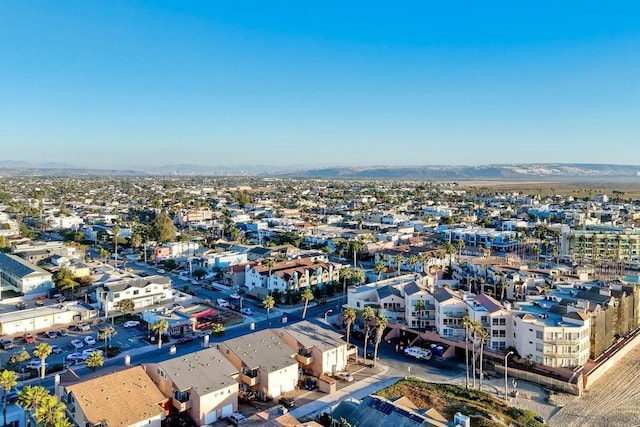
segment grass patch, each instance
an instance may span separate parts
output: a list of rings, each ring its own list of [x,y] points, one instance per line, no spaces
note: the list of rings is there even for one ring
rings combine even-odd
[[[534,419],[538,415],[534,412],[506,405],[500,400],[484,392],[448,384],[438,384],[425,382],[414,378],[401,380],[390,386],[375,393],[380,396],[392,400],[405,396],[409,399],[420,409],[433,408],[439,411],[448,419],[453,419],[454,414],[458,412],[472,417],[472,427],[488,427],[502,424],[526,427],[541,427],[543,424]]]

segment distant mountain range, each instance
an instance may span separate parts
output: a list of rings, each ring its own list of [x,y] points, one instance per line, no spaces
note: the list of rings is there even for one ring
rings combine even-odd
[[[503,164],[475,166],[434,165],[422,166],[409,166],[333,167],[314,169],[306,169],[301,167],[253,165],[237,166],[208,166],[188,164],[181,164],[158,166],[142,166],[125,169],[93,169],[81,168],[66,164],[56,163],[37,164],[19,161],[0,161],[0,175],[40,175],[63,176],[73,175],[132,176],[195,176],[199,175],[218,176],[265,176],[299,178],[350,179],[410,179],[433,180],[525,180],[582,179],[613,178],[640,179],[640,166],[632,165],[550,163],[526,164]]]

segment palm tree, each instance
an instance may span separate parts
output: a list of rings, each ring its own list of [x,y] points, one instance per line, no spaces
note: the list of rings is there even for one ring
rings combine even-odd
[[[473,377],[472,381],[474,389],[476,385],[476,353],[475,349],[476,343],[476,339],[478,330],[482,328],[481,322],[476,320],[471,321],[472,343],[472,373]]]
[[[271,280],[272,270],[274,266],[275,266],[277,262],[276,262],[275,258],[270,257],[266,259],[265,264],[268,268],[267,289],[271,289]]]
[[[402,254],[398,254],[394,257],[393,262],[396,269],[396,276],[399,276],[400,274],[401,267],[404,262],[404,257]]]
[[[464,315],[463,320],[463,325],[465,329],[465,338],[464,336],[465,344],[465,359],[466,373],[466,377],[465,388],[469,388],[469,366],[468,343],[468,339],[469,331],[472,326],[472,322],[470,317]]]
[[[269,319],[270,314],[270,310],[275,306],[275,302],[274,298],[270,295],[267,295],[262,301],[262,305],[267,311],[267,319]]]
[[[421,252],[418,257],[420,261],[423,273],[427,273],[428,267],[428,263],[430,258],[427,252]]]
[[[119,301],[115,304],[115,308],[120,311],[124,314],[129,314],[134,312],[135,308],[135,304],[133,300],[128,298]]]
[[[358,240],[355,240],[351,242],[351,246],[353,251],[353,267],[356,268],[357,266],[357,253],[362,249],[363,245],[363,243]]]
[[[380,314],[374,319],[375,325],[375,340],[374,355],[373,366],[375,367],[377,357],[378,353],[378,348],[383,336],[384,331],[387,326],[388,321],[386,317]]]
[[[363,352],[363,356],[366,363],[366,355],[368,340],[371,329],[372,324],[376,317],[374,310],[370,306],[366,306],[363,310],[362,314],[362,318],[364,323],[365,329],[364,345]]]
[[[220,323],[215,323],[212,327],[212,334],[213,332],[214,336],[219,337],[223,335],[225,331],[225,329],[224,324]]]
[[[7,425],[6,415],[7,397],[7,393],[14,388],[17,384],[18,379],[17,374],[13,371],[8,370],[4,369],[0,374],[0,387],[3,391],[3,410],[4,424],[2,425]]]
[[[379,282],[381,278],[381,274],[386,270],[386,267],[382,261],[377,261],[374,266],[374,273],[378,274],[377,275],[377,279]]]
[[[480,342],[480,358],[479,371],[480,369],[479,376],[480,376],[479,383],[479,390],[482,391],[483,377],[483,355],[484,345],[489,335],[485,329],[481,327],[478,331],[478,335]]]
[[[169,326],[168,321],[165,319],[159,319],[151,325],[151,330],[158,334],[158,349],[160,349],[162,345],[162,335],[168,330]]]
[[[55,396],[47,395],[42,400],[40,404],[35,411],[35,417],[38,425],[55,427],[60,427],[68,425],[68,419],[66,424],[65,422],[66,418],[66,411],[65,413],[66,406],[61,402]]]
[[[355,283],[356,284],[360,284],[364,282],[365,280],[364,270],[361,268],[357,268],[352,271],[352,278]]]
[[[313,293],[309,287],[306,287],[302,293],[301,298],[304,302],[304,308],[302,318],[305,319],[309,302],[314,299],[314,297]]]
[[[408,261],[407,261],[409,266],[410,266],[412,271],[415,271],[415,266],[419,264],[419,258],[417,255],[413,254],[409,256]]]
[[[17,404],[21,406],[25,412],[29,412],[31,416],[33,411],[35,411],[40,405],[45,397],[49,395],[48,391],[45,387],[41,386],[34,386],[26,385],[23,389],[18,392]],[[28,426],[30,424],[31,418],[30,415],[27,419]]]
[[[119,226],[115,225],[113,228],[114,238],[114,251],[115,259],[114,263],[116,264],[114,266],[117,270],[118,251],[117,253],[118,247],[118,237],[121,230]]]
[[[104,350],[106,356],[107,353],[107,349],[108,341],[117,334],[117,332],[113,326],[108,326],[101,328],[98,332],[98,339],[100,340],[104,340],[105,345]]]
[[[97,351],[93,351],[87,358],[85,362],[86,366],[94,371],[98,368],[104,365],[104,358],[102,354],[101,354]]]
[[[46,368],[45,361],[48,356],[52,353],[52,348],[49,344],[45,343],[39,343],[35,348],[33,352],[34,356],[40,359],[40,376],[42,380],[45,375]]]
[[[449,258],[449,267],[451,270],[452,266],[452,255],[455,254],[456,250],[455,246],[450,242],[445,242],[445,251]]]
[[[342,313],[344,322],[346,327],[346,336],[347,348],[349,344],[351,328],[356,318],[356,310],[352,307],[348,306],[344,308]]]
[[[456,246],[458,250],[459,256],[461,259],[463,249],[465,248],[465,244],[464,240],[460,239],[456,241]]]
[[[339,273],[339,278],[340,276],[343,280],[343,295],[346,295],[346,291],[347,281],[348,280],[350,279],[352,275],[352,271],[350,266],[349,265],[345,265],[340,268]]]

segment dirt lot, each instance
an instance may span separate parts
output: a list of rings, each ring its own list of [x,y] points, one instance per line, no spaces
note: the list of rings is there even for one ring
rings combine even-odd
[[[590,426],[640,426],[640,346],[638,346],[619,362],[618,365],[601,378],[582,398],[573,398],[563,397],[565,406],[549,419],[549,426],[567,427]]]

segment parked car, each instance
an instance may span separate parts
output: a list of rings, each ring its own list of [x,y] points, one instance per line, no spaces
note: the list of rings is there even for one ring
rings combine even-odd
[[[59,336],[64,337],[68,336],[68,332],[67,329],[62,329],[57,331]]]
[[[222,308],[229,308],[230,306],[229,302],[227,300],[220,298],[218,298],[217,301],[216,300],[218,306]]]
[[[126,328],[132,328],[136,327],[140,325],[140,321],[130,320],[125,322],[124,322],[123,326]]]
[[[53,330],[51,330],[46,332],[46,336],[51,339],[57,338],[58,336],[58,335],[57,331]]]
[[[13,341],[11,339],[7,338],[2,338],[4,339],[0,340],[0,346],[1,348],[6,350],[11,349],[14,347]]]
[[[251,315],[252,313],[251,308],[247,307],[240,309],[240,313],[244,315]]]
[[[82,353],[72,353],[68,355],[64,358],[68,361],[73,362],[83,361],[86,360],[87,357],[88,356]]]
[[[27,362],[25,366],[28,369],[40,369],[41,367],[41,361],[39,360],[31,360]],[[48,363],[45,362],[44,367],[45,365],[45,370],[48,366]]]
[[[82,323],[77,324],[77,329],[80,331],[88,331],[90,330],[90,326],[84,322]]]
[[[26,308],[26,304],[23,302],[19,302],[17,303],[16,304],[16,308],[20,309],[21,310],[25,309]]]
[[[405,357],[406,356],[408,356],[413,357],[419,360],[428,360],[432,357],[431,351],[420,347],[408,347],[408,348],[404,350]]]
[[[295,399],[291,397],[281,397],[278,401],[278,403],[283,405],[283,406],[287,408],[291,408],[295,406]]]
[[[185,344],[193,341],[194,339],[194,337],[190,335],[186,336],[184,336],[178,339],[176,343],[177,344]]]
[[[82,351],[82,354],[88,357],[88,356],[94,352],[96,352],[101,355],[103,355],[104,354],[102,350],[94,348],[87,348]]]
[[[36,341],[35,337],[31,334],[29,333],[27,333],[23,335],[23,339],[25,343],[30,344],[32,344],[36,342]]]
[[[160,274],[164,274],[167,272],[163,269],[159,269],[156,271]]]
[[[96,340],[94,337],[90,336],[85,336],[83,340],[86,345],[94,345],[96,344]]]
[[[232,299],[239,299],[241,298],[239,294],[235,293],[231,294],[229,297]]]
[[[78,339],[75,339],[71,341],[71,345],[76,349],[80,349],[84,347],[84,344],[82,340]]]
[[[354,379],[352,375],[348,372],[346,371],[342,371],[335,374],[335,378],[348,382],[352,382]]]
[[[233,413],[228,417],[228,421],[232,423],[235,426],[242,424],[246,421],[246,417],[240,413],[236,412],[234,413]]]

